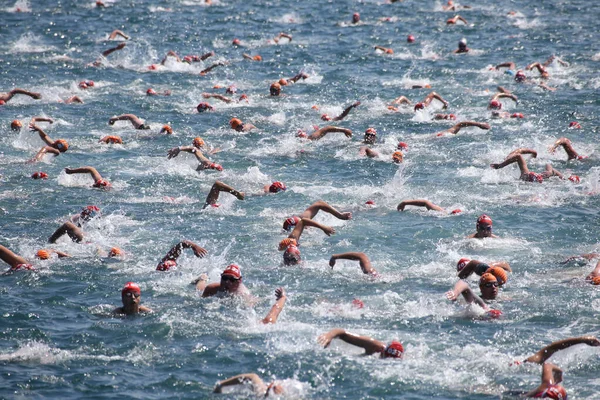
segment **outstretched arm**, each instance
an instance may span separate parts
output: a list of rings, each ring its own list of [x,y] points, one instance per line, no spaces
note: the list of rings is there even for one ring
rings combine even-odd
[[[84,237],[82,230],[71,222],[66,222],[58,228],[51,236],[49,239],[49,243],[54,243],[61,237],[66,233],[71,239],[71,240],[78,243],[82,241]]]
[[[516,70],[516,64],[513,62],[504,62],[506,63],[502,63],[495,66],[495,69],[497,69],[505,67],[511,70]]]
[[[48,146],[52,146],[54,142],[52,140],[40,127],[36,125],[32,122],[33,123],[30,123],[29,127],[32,132],[38,132],[38,133],[40,137]]]
[[[585,344],[589,346],[597,347],[600,346],[600,341],[592,336],[585,336],[583,337],[578,337],[570,338],[554,342],[549,345],[544,347],[537,352],[533,355],[527,358],[524,362],[530,362],[540,364],[542,364],[558,351],[563,350],[572,346],[580,344]]]
[[[180,257],[181,253],[184,249],[191,249],[196,257],[202,258],[208,254],[207,250],[201,247],[193,242],[188,240],[184,240],[176,245],[170,249],[168,253],[165,255],[161,261],[162,262],[169,260],[176,260]]]
[[[131,122],[133,126],[137,128],[138,126],[143,124],[142,120],[135,115],[133,114],[124,114],[119,116],[113,117],[109,119],[109,125],[113,125],[117,121],[125,120]]]
[[[220,181],[216,181],[213,185],[206,199],[205,204],[203,208],[207,207],[209,205],[217,204],[216,203],[218,199],[220,192],[226,192],[232,194],[240,200],[244,200],[245,196],[244,192],[240,192],[236,190],[232,187]]]
[[[529,168],[528,170],[527,164],[524,158],[521,154],[515,154],[511,156],[510,156],[505,160],[501,163],[497,164],[491,164],[490,166],[494,169],[499,169],[516,162],[518,165],[520,169],[520,171],[522,175],[530,173],[529,172]]]
[[[491,100],[491,101],[496,100],[497,100],[500,98],[509,98],[515,102],[516,103],[518,103],[518,100],[516,96],[510,93],[503,92],[495,93]]]
[[[106,57],[115,51],[123,49],[126,45],[126,44],[127,43],[124,42],[120,43],[115,47],[107,50],[102,53],[103,56]]]
[[[275,291],[276,301],[265,318],[262,321],[263,324],[276,324],[278,317],[285,305],[287,298],[285,290],[282,286]]]
[[[0,259],[9,265],[13,268],[20,264],[26,264],[28,263],[26,259],[16,254],[4,246],[0,245]]]
[[[204,75],[206,74],[215,68],[221,66],[225,66],[225,64],[221,62],[218,62],[208,67],[200,72],[200,75]]]
[[[53,125],[54,121],[52,118],[46,117],[42,117],[36,116],[31,119],[30,124],[32,124],[36,122],[47,122]]]
[[[324,225],[307,218],[302,218],[296,225],[294,229],[288,237],[295,239],[298,241],[303,232],[304,228],[310,226],[318,228],[322,230],[326,235],[330,236],[335,233],[335,229],[331,227]]]
[[[377,271],[371,266],[371,262],[366,254],[361,252],[346,252],[348,253],[335,254],[331,256],[329,264],[333,270],[334,265],[335,267],[336,260],[341,259],[346,259],[355,261],[359,261],[361,269],[364,274],[369,274],[376,275]]]
[[[349,113],[352,109],[358,107],[361,103],[362,102],[358,101],[349,106],[338,116],[332,119],[334,121],[339,121],[345,118]]]
[[[481,129],[488,130],[492,127],[490,125],[486,123],[482,123],[474,121],[464,121],[458,123],[446,131],[453,134],[457,134],[462,128],[471,127],[477,127]]]
[[[95,181],[98,181],[102,179],[102,177],[95,168],[87,166],[83,167],[77,168],[70,169],[72,168],[65,168],[66,175],[67,174],[74,174],[89,173]]]
[[[348,220],[352,218],[352,212],[341,212],[336,209],[330,205],[326,201],[319,200],[309,206],[300,216],[302,218],[308,218],[312,219],[319,211],[323,211],[328,213],[334,216],[339,219],[344,220]]]
[[[326,126],[316,131],[310,135],[309,134],[308,139],[313,140],[318,140],[325,136],[327,134],[333,132],[340,132],[345,133],[346,137],[351,138],[352,136],[352,131],[349,129],[339,127],[331,126]]]
[[[554,153],[559,146],[562,146],[566,152],[568,156],[568,160],[575,159],[579,158],[579,154],[577,153],[572,145],[571,141],[567,138],[564,137],[559,139],[551,146],[550,151],[552,153]]]
[[[260,377],[256,374],[252,373],[242,374],[217,382],[217,383],[213,391],[215,393],[222,393],[222,387],[233,386],[249,383],[253,386],[253,390],[258,394],[263,394],[267,391],[267,386]]]
[[[110,34],[108,39],[111,40],[115,39],[118,35],[119,36],[127,40],[130,38],[120,30],[115,30]]]
[[[58,156],[60,155],[60,151],[50,146],[44,146],[38,151],[32,160],[33,161],[40,161],[43,157],[44,155],[49,153]]]
[[[40,93],[33,92],[18,88],[16,88],[5,94],[0,94],[0,100],[7,102],[15,96],[13,95],[19,94],[26,95],[33,98],[34,99],[38,99],[42,98]]]
[[[407,206],[411,206],[426,207],[428,211],[429,210],[440,211],[444,211],[444,209],[436,205],[430,201],[429,200],[419,199],[415,199],[413,200],[407,200],[403,201],[397,206],[397,210],[400,211],[404,211],[405,207]]]
[[[534,68],[536,68],[543,78],[545,78],[549,77],[549,74],[543,65],[538,62],[536,62],[531,64],[526,67],[527,70],[531,70]]]
[[[436,92],[432,92],[425,98],[424,102],[426,106],[430,104],[433,99],[436,99],[443,103],[443,108],[445,109],[448,107],[449,103],[438,94]]]
[[[220,94],[206,93],[202,93],[202,96],[205,98],[215,98],[222,101],[226,103],[231,103],[233,100],[227,97]]]
[[[386,346],[384,343],[367,336],[361,336],[351,333],[350,333],[343,329],[334,329],[319,336],[317,340],[324,348],[328,347],[333,339],[340,339],[350,344],[363,348],[367,355],[385,351]]]

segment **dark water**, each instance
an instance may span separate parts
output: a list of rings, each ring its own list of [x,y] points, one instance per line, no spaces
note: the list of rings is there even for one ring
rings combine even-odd
[[[529,390],[539,383],[540,367],[509,367],[551,341],[573,336],[598,335],[599,290],[583,281],[595,263],[559,263],[570,255],[598,251],[599,161],[597,154],[599,65],[598,7],[591,1],[472,2],[472,9],[458,11],[470,25],[445,26],[452,15],[435,2],[266,2],[216,1],[209,7],[198,1],[109,1],[103,10],[86,1],[39,1],[0,4],[0,91],[19,87],[43,93],[40,101],[18,96],[0,109],[0,243],[31,260],[59,224],[88,204],[98,204],[105,215],[86,226],[87,244],[73,244],[65,238],[53,247],[74,255],[71,259],[36,262],[40,271],[1,277],[0,398],[247,398],[250,392],[211,395],[215,381],[243,372],[256,372],[266,380],[283,379],[288,398],[410,399],[497,398],[507,390]],[[454,265],[460,257],[510,261],[514,271],[494,307],[503,310],[503,318],[492,321],[475,318],[481,312],[447,302],[444,294],[456,281]],[[332,238],[310,229],[302,237],[303,265],[283,268],[277,249],[283,220],[320,199],[355,215],[350,222],[320,214],[316,219],[337,229]],[[598,350],[576,347],[552,357],[564,369],[569,398],[600,398]],[[229,299],[200,299],[188,283],[204,271],[214,282],[227,264],[239,263],[247,286],[260,300],[254,309]],[[402,94],[417,102],[433,89],[444,97],[459,120],[490,122],[492,130],[465,129],[455,136],[435,137],[453,123],[431,120],[430,112],[388,111],[387,104]],[[315,342],[318,335],[337,326],[384,341],[401,340],[407,350],[402,362],[359,356],[360,351],[337,341],[325,351]],[[536,148],[538,157],[529,161],[530,169],[540,172],[548,161],[562,173],[580,175],[581,184],[552,179],[542,185],[520,182],[514,166],[495,172],[488,167],[519,146]],[[66,138],[72,147],[62,156],[36,164],[25,163],[42,145],[37,136],[26,129],[15,135],[8,126],[14,118],[27,122],[36,114],[55,118],[54,125],[43,124],[52,138]],[[488,68],[512,60],[521,68],[554,54],[569,62],[571,66],[549,65],[551,93],[532,85],[516,85],[510,76]],[[338,133],[312,144],[295,138],[297,130],[324,125],[320,113],[336,115],[357,99],[363,103],[339,124],[355,131],[351,140]],[[196,135],[224,151],[211,156],[225,171],[195,172],[196,162],[189,154],[167,161],[168,148],[189,144]],[[110,311],[120,303],[120,288],[130,279],[141,284],[144,303],[156,311],[140,318],[110,318]],[[210,252],[203,260],[184,253],[177,271],[164,274],[153,269],[172,245],[182,239],[194,240]],[[525,113],[525,119],[490,119],[487,103],[499,84],[516,93],[520,103],[504,102],[507,111]],[[365,279],[355,263],[340,261],[332,272],[327,264],[331,253],[365,251],[382,278]],[[250,102],[226,104],[210,99],[217,111],[198,115],[195,109],[205,91],[222,93],[232,83]],[[243,202],[222,195],[220,208],[202,210],[205,196],[217,178],[251,195]],[[114,184],[110,193],[90,188],[90,178],[64,174],[63,168],[91,165]],[[463,209],[457,216],[414,209],[398,214],[396,204],[408,198],[426,198],[450,210]],[[277,286],[285,286],[290,298],[276,326],[258,324],[272,303]],[[215,57],[191,66],[174,62],[150,72],[170,49],[182,55],[215,51]],[[465,240],[482,212],[492,216],[499,240]],[[99,69],[87,65],[118,42],[106,40],[113,28],[132,36],[124,50],[111,54]],[[377,128],[380,159],[368,160],[357,154],[365,128]],[[551,155],[547,148],[564,135],[587,160],[567,163],[563,150]],[[283,89],[285,97],[268,96],[270,82],[304,71],[310,78]],[[133,112],[151,125],[151,131],[136,131],[127,123],[106,124],[110,116]],[[262,186],[276,179],[287,183],[287,193],[259,197]],[[129,256],[121,263],[109,263],[98,254],[114,246],[124,249]],[[234,133],[227,126],[233,116],[259,127],[249,134]],[[410,144],[401,167],[390,161],[399,139]],[[122,136],[125,145],[104,146],[96,141],[109,133]],[[467,38],[471,54],[451,55],[461,37]],[[229,63],[201,78],[198,72],[217,61]],[[145,97],[149,88],[173,91],[170,97]],[[58,103],[76,93],[86,102],[82,106]],[[280,32],[292,33],[293,41],[275,44],[271,39]],[[28,176],[43,169],[51,178],[36,182]],[[394,55],[375,54],[373,45],[393,48]],[[242,53],[262,55],[262,63],[243,60]],[[168,122],[176,133],[168,137],[157,132]],[[77,83],[93,79],[95,88],[81,91]],[[349,24],[353,12],[360,12],[362,24]],[[363,309],[352,308],[354,297],[366,303]],[[582,130],[567,129],[572,120],[581,122]],[[232,47],[232,38],[240,38],[245,47]],[[408,33],[417,36],[416,44],[406,44]],[[430,84],[432,89],[410,89],[415,84]],[[371,198],[377,207],[363,206]]]

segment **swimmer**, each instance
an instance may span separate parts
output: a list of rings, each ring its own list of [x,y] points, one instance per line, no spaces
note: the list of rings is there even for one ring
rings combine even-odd
[[[386,54],[392,54],[394,53],[393,49],[389,48],[387,48],[380,46],[374,46],[374,49],[382,52]]]
[[[233,296],[241,296],[250,301],[251,295],[249,291],[242,281],[243,279],[239,265],[231,264],[222,272],[220,282],[208,284],[208,277],[203,273],[197,280],[191,283],[196,284],[196,290],[202,292],[202,297],[208,297],[217,296],[221,297],[226,295]]]
[[[335,265],[337,260],[341,259],[345,259],[355,261],[359,261],[359,264],[362,271],[365,274],[376,276],[379,274],[372,266],[370,261],[368,257],[365,253],[359,252],[345,252],[347,253],[336,254],[332,255],[329,261],[329,264],[332,269]]]
[[[322,211],[328,213],[341,220],[348,220],[352,219],[352,212],[341,212],[336,209],[324,201],[320,200],[312,204],[303,212],[298,216],[294,216],[286,219],[283,224],[283,230],[288,231],[292,230],[300,220],[304,218],[311,219],[317,215],[319,211]]]
[[[455,54],[467,53],[471,50],[467,47],[467,42],[466,38],[462,38],[458,43],[458,48],[452,52]]]
[[[549,79],[550,75],[546,69],[542,64],[538,62],[534,62],[534,63],[528,65],[525,69],[528,70],[537,69],[540,74],[541,78],[545,79]]]
[[[512,272],[512,270],[509,263],[505,261],[501,261],[486,263],[474,259],[472,260],[465,258],[461,258],[457,264],[458,277],[461,279],[466,279],[474,273],[481,276],[485,273],[492,273],[497,279],[500,287],[507,282],[507,275],[497,271],[496,272],[496,267],[506,272]]]
[[[271,84],[269,89],[270,95],[275,97],[280,96],[281,92],[281,84],[277,82]]]
[[[372,145],[376,142],[377,133],[375,129],[371,127],[366,129],[363,140],[363,143],[367,145]],[[379,157],[379,152],[370,148],[367,146],[361,146],[359,150],[359,155],[365,155],[370,158],[374,158]]]
[[[571,141],[567,138],[564,137],[557,140],[549,149],[550,153],[554,153],[558,147],[562,147],[568,155],[568,160],[581,160],[587,158],[587,156],[580,156],[575,150],[572,145]]]
[[[35,270],[32,264],[31,264],[24,258],[16,254],[4,246],[0,245],[0,259],[10,266],[10,269],[1,275],[7,275],[20,270]]]
[[[200,171],[208,169],[213,169],[218,171],[222,171],[223,167],[219,164],[217,164],[208,159],[200,150],[198,146],[192,145],[194,146],[181,146],[173,148],[168,151],[168,160],[177,157],[182,151],[193,154],[196,158],[199,163],[198,168],[197,166],[196,171]],[[200,142],[198,141],[194,143],[200,144]],[[202,140],[202,144],[204,143]]]
[[[226,192],[231,194],[240,200],[245,200],[245,192],[240,192],[236,190],[232,187],[224,183],[219,181],[215,181],[206,199],[204,204],[203,209],[209,206],[215,207],[219,207],[218,200],[220,192]]]
[[[59,154],[68,150],[69,146],[67,141],[63,139],[53,140],[39,127],[32,122],[29,127],[32,132],[38,132],[40,138],[48,145],[41,148],[35,156],[33,160],[38,161],[42,160],[43,155],[48,153],[56,156],[61,155]]]
[[[335,233],[335,229],[331,227],[325,225],[308,218],[302,218],[296,222],[294,228],[288,237],[296,240],[298,243],[305,227],[315,227],[321,230],[328,236],[330,236]]]
[[[279,43],[279,41],[283,38],[284,38],[288,39],[291,43],[292,39],[292,35],[285,33],[282,32],[278,34],[273,40],[275,43]]]
[[[11,130],[17,132],[19,132],[21,129],[23,125],[21,121],[19,120],[13,120],[11,123]]]
[[[218,382],[214,388],[213,393],[222,393],[223,388],[226,387],[241,385],[249,385],[257,397],[267,397],[272,393],[275,395],[280,395],[284,393],[284,387],[274,381],[268,384],[266,384],[256,373],[248,373],[246,374],[240,374]]]
[[[90,174],[94,181],[93,187],[102,189],[109,190],[112,186],[108,180],[102,178],[99,172],[95,168],[88,166],[84,166],[86,167],[74,168],[75,169],[69,168],[65,168],[65,174],[82,174],[86,173]]]
[[[358,107],[361,103],[362,102],[358,101],[354,103],[345,108],[341,114],[333,118],[329,117],[327,114],[323,114],[321,117],[322,120],[327,121],[340,121],[344,119],[350,112],[352,109]]]
[[[405,200],[398,204],[397,209],[399,212],[405,210],[406,206],[424,207],[428,210],[439,211],[445,212],[445,209],[435,204],[428,200],[422,199],[414,199],[412,200]],[[451,210],[450,214],[458,214],[462,211],[460,209],[456,209],[452,211]]]
[[[107,135],[109,136],[105,136],[99,140],[99,142],[107,144],[123,144],[123,141],[121,137],[114,135]]]
[[[141,313],[153,312],[150,308],[141,305],[141,291],[140,287],[136,284],[132,282],[127,282],[124,286],[121,293],[123,306],[117,308],[113,310],[113,314],[126,315],[135,315]]]
[[[388,345],[382,342],[367,336],[362,336],[354,334],[338,328],[330,331],[319,336],[317,340],[319,344],[326,348],[328,347],[333,339],[340,339],[345,342],[355,346],[363,348],[365,351],[365,355],[380,354],[380,358],[402,358],[404,351],[403,345],[399,342],[393,341]]]
[[[124,120],[126,121],[130,121],[134,128],[140,130],[146,130],[150,129],[150,126],[143,123],[143,121],[135,115],[133,114],[124,114],[119,116],[113,117],[109,119],[109,125],[114,125],[115,122]]]
[[[202,92],[202,97],[205,98],[213,98],[217,99],[226,103],[231,103],[235,101],[240,102],[248,99],[248,95],[242,94],[238,100],[235,100],[220,94],[210,93],[205,93],[207,92],[203,93]]]
[[[598,261],[594,269],[585,279],[591,283],[595,285],[599,285],[600,283],[600,261]],[[596,254],[592,254],[597,258],[600,257],[600,255]],[[592,258],[587,258],[590,259]]]
[[[63,102],[66,104],[72,104],[74,103],[83,104],[84,102],[80,97],[75,95],[75,96],[70,97]]]
[[[309,78],[309,77],[305,72],[300,72],[291,78],[282,78],[277,82],[281,85],[284,86],[295,83],[300,79],[304,80]]]
[[[187,55],[183,57],[182,62],[190,64],[193,62],[200,62],[205,60],[215,55],[215,51],[210,51],[200,56],[196,55]]]
[[[325,136],[329,133],[336,132],[340,132],[344,133],[346,137],[351,138],[352,136],[352,131],[349,129],[333,126],[327,126],[317,130],[310,135],[305,135],[307,134],[302,132],[297,136],[311,140],[319,140]]]
[[[357,12],[353,14],[352,19],[352,24],[356,24],[360,22],[360,14]]]
[[[236,118],[232,118],[229,123],[231,128],[238,132],[247,132],[253,129],[256,129],[256,126],[250,123],[243,123],[240,119]]]
[[[561,264],[565,264],[571,261],[583,259],[583,260],[590,261],[596,259],[600,259],[600,253],[585,253],[587,254],[583,254],[569,257],[565,261],[561,262]]]
[[[575,337],[553,342],[549,345],[544,347],[533,355],[523,361],[523,363],[534,363],[542,365],[542,369],[541,384],[535,389],[523,394],[524,397],[539,398],[545,398],[567,400],[567,394],[565,388],[559,384],[562,382],[563,375],[562,370],[553,364],[546,361],[557,352],[568,348],[575,345],[584,344],[594,347],[600,347],[600,341],[592,336],[586,336],[584,337]],[[515,363],[520,365],[520,362]]]
[[[535,150],[526,148],[519,148],[510,153],[502,163],[489,165],[494,169],[500,169],[513,163],[517,163],[519,167],[521,175],[520,174],[520,179],[528,182],[535,182],[542,183],[544,179],[547,179],[553,176],[556,176],[563,180],[563,175],[552,167],[550,164],[546,164],[545,172],[539,173],[531,172],[528,168],[527,163],[522,154],[531,154],[533,158],[537,157],[537,153]]]
[[[127,40],[131,37],[128,36],[120,30],[114,30],[109,36],[108,40],[113,40],[117,38],[117,36],[119,36],[125,39],[126,40]]]
[[[246,59],[252,61],[262,61],[262,57],[259,55],[252,56],[248,54],[244,53],[242,55],[244,59]]]
[[[297,246],[297,242],[296,239],[290,238],[285,238],[282,242],[287,240],[291,243],[285,248],[283,255],[283,262],[285,266],[295,265],[299,264],[302,260],[300,251]]]
[[[71,257],[70,255],[61,251],[56,250],[52,249],[39,249],[36,254],[36,258],[37,258],[41,260],[46,260],[50,259],[53,255],[55,255],[59,258],[67,258]]]
[[[482,123],[474,121],[464,121],[456,124],[452,127],[446,130],[437,133],[436,136],[442,136],[447,133],[450,134],[457,134],[462,128],[471,127],[477,127],[484,130],[488,130],[492,127],[486,123]]]
[[[177,260],[181,254],[184,249],[191,249],[196,257],[201,258],[205,257],[208,253],[208,251],[193,242],[188,240],[185,240],[172,247],[166,255],[162,259],[159,263],[156,268],[157,271],[168,271],[176,268],[177,264]]]
[[[211,65],[200,72],[200,75],[203,76],[217,67],[226,65],[227,64],[222,62],[218,62],[216,63]]]
[[[500,89],[504,90],[499,92],[493,95],[488,104],[488,109],[493,109],[498,110],[502,108],[502,103],[500,103],[499,99],[504,98],[509,98],[515,102],[515,104],[518,104],[518,100],[516,96],[511,93],[507,93],[504,88],[499,87],[499,89]]]
[[[487,238],[497,238],[497,236],[492,233],[493,226],[492,228],[492,219],[484,213],[478,219],[476,225],[476,233],[467,236],[467,238],[476,238],[480,239]]]
[[[462,279],[458,281],[450,291],[446,292],[447,299],[453,302],[456,301],[461,294],[467,303],[470,304],[475,303],[486,311],[491,311],[491,310],[484,300],[493,300],[497,298],[499,284],[497,278],[490,273],[484,273],[479,280],[479,287],[481,292],[481,296],[479,296],[473,292],[468,283]]]
[[[89,205],[83,208],[79,214],[75,214],[70,217],[69,220],[76,225],[81,228],[86,223],[97,217],[101,217],[102,215],[101,211],[99,207],[95,205]]]
[[[545,90],[551,91],[555,91],[558,89],[551,87],[550,87],[543,82],[539,83],[532,82],[525,74],[522,70],[518,70],[515,75],[515,76],[514,80],[519,83],[530,84],[536,84],[541,88]]]
[[[445,109],[449,107],[449,103],[438,94],[436,92],[432,92],[427,95],[423,101],[416,104],[415,103],[414,109],[415,111],[420,109],[424,109],[429,106],[434,99],[435,99],[443,103],[443,107],[441,108]]]
[[[37,100],[41,98],[41,94],[39,93],[33,92],[18,88],[16,88],[7,93],[0,94],[0,105],[4,105],[5,104],[12,99],[15,95],[20,94],[25,95]]]
[[[160,93],[155,91],[153,88],[149,88],[148,90],[147,88],[146,95],[149,96],[169,96],[172,94],[170,90],[166,90]]]
[[[446,22],[447,25],[452,25],[457,23],[457,21],[462,21],[465,25],[469,25],[468,24],[467,20],[460,16],[461,15],[457,15],[452,18],[448,19]]]

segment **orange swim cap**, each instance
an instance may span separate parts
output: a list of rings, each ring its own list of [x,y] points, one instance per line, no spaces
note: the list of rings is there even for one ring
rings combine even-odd
[[[396,163],[402,163],[403,161],[403,153],[400,151],[395,151],[392,155],[392,160]]]
[[[274,82],[276,83],[271,84],[270,89],[270,95],[273,96],[279,96],[279,95],[281,92],[281,86],[278,82]]]
[[[50,258],[50,253],[48,250],[42,249],[36,253],[36,257],[43,260],[46,260]]]
[[[591,283],[595,285],[600,285],[600,276],[597,276],[592,278]]]
[[[387,54],[391,54],[395,53],[393,51],[393,49],[389,49],[389,48],[385,50],[385,53]]]
[[[108,257],[114,257],[121,256],[124,254],[122,250],[121,249],[117,247],[113,247],[109,252]]]
[[[170,135],[171,134],[173,134],[173,129],[168,125],[164,125],[161,130],[160,133],[162,133],[164,132]]]
[[[504,269],[503,269],[499,267],[491,267],[487,269],[485,273],[487,274],[487,273],[491,274],[495,277],[498,282],[500,286],[505,284],[507,281],[508,277]]]
[[[479,285],[481,285],[492,282],[498,282],[497,278],[493,275],[493,274],[485,272],[481,277],[479,283]]]
[[[243,125],[242,121],[240,119],[236,118],[232,118],[229,123],[231,128],[236,130]]]
[[[192,143],[194,147],[201,149],[205,144],[204,140],[202,138],[198,137],[197,137],[195,138],[194,138]]]
[[[123,143],[122,139],[118,136],[110,135],[110,136],[105,137],[106,143],[118,144],[122,144]]]
[[[53,147],[57,149],[61,152],[65,152],[68,150],[69,146],[67,141],[63,139],[59,139],[54,142],[52,147]]]
[[[297,246],[297,242],[296,239],[292,238],[285,238],[280,242],[278,247],[279,251],[284,251],[289,245]]]
[[[255,55],[253,58],[254,61],[262,61],[262,57],[259,55]]]
[[[288,85],[288,81],[284,78],[281,78],[278,82],[281,86],[285,86]]]
[[[11,129],[14,131],[18,131],[22,128],[22,124],[21,121],[17,120],[13,120],[11,123]]]

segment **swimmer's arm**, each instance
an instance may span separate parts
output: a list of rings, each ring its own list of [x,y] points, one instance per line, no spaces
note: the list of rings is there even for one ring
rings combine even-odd
[[[231,103],[233,100],[225,96],[219,94],[207,93],[202,93],[202,96],[205,98],[215,98],[222,101],[226,103]]]
[[[432,99],[436,99],[443,103],[444,106],[443,107],[445,110],[449,105],[449,103],[438,94],[436,92],[432,92],[426,97]]]
[[[123,49],[126,45],[126,43],[122,42],[124,43],[120,43],[115,47],[107,50],[102,53],[103,56],[106,57],[115,51]]]
[[[371,149],[367,146],[361,146],[359,150],[359,154],[361,155],[365,155],[370,158],[375,158],[379,156],[379,153],[376,151]]]
[[[313,218],[319,211],[323,211],[328,213],[334,216],[339,219],[344,220],[349,220],[353,217],[351,212],[341,212],[336,209],[326,202],[321,199],[310,206],[302,213],[301,218]]]
[[[308,75],[302,72],[298,73],[298,74],[291,78],[287,79],[288,83],[290,82],[294,83],[301,79],[307,79],[308,77]]]
[[[318,341],[324,348],[328,347],[333,339],[337,338],[355,346],[363,348],[368,355],[384,351],[386,347],[384,343],[367,336],[361,336],[351,333],[350,333],[343,329],[334,329],[319,336]]]
[[[111,40],[115,39],[117,36],[121,36],[123,38],[127,40],[129,39],[129,36],[128,36],[121,31],[119,30],[115,30],[110,34],[108,39]]]
[[[200,60],[203,61],[215,55],[214,51],[209,51],[211,52],[206,53],[201,56],[200,55]]]
[[[329,265],[333,268],[337,259],[346,259],[355,261],[359,261],[361,269],[364,274],[377,274],[377,272],[372,266],[370,261],[368,257],[365,253],[359,252],[346,252],[348,253],[335,254],[330,257]]]
[[[586,280],[590,280],[595,277],[598,276],[600,276],[600,261],[599,261],[594,269],[586,278]]]
[[[448,300],[455,301],[459,298],[457,297],[462,294],[465,299],[468,303],[472,303],[475,299],[475,295],[470,288],[467,282],[463,280],[459,280],[455,285],[453,289],[445,293]]]
[[[252,384],[254,391],[261,394],[266,392],[266,386],[261,378],[257,374],[251,373],[246,374],[242,374],[217,382],[213,391],[213,393],[222,393],[222,388],[229,386],[234,386],[247,383],[248,382]]]
[[[293,231],[288,237],[298,240],[303,232],[305,227],[315,227],[321,229],[328,237],[335,233],[335,229],[331,227],[321,224],[311,219],[302,218],[297,224]]]
[[[476,266],[481,263],[479,260],[471,260],[460,272],[459,270],[458,277],[461,279],[465,279],[469,277],[474,271]]]
[[[95,168],[87,166],[83,167],[77,168],[70,169],[72,168],[65,168],[65,173],[67,174],[71,174],[90,173],[95,182],[102,179],[102,177]]]
[[[349,113],[352,109],[358,107],[361,103],[362,102],[358,101],[349,106],[338,116],[334,118],[333,117],[333,121],[339,121],[344,119]]]
[[[71,222],[66,222],[58,228],[51,236],[48,241],[51,243],[55,243],[62,235],[66,234],[70,237],[72,241],[80,243],[84,238],[83,232],[80,228],[76,226]]]
[[[516,70],[516,64],[513,62],[504,62],[506,63],[502,63],[495,66],[495,69],[499,69],[500,68],[505,67],[511,70]]]
[[[489,266],[492,267],[498,267],[508,272],[512,272],[512,270],[509,263],[505,261],[499,261],[497,262],[493,262],[489,263]]]
[[[162,262],[169,260],[177,260],[180,256],[183,249],[192,249],[196,257],[202,258],[208,254],[207,250],[188,240],[184,240],[171,248],[167,254],[163,257]]]
[[[140,305],[139,308],[139,312],[145,312],[149,313],[153,312],[153,310],[145,306]]]
[[[492,127],[490,125],[486,123],[482,123],[474,121],[464,121],[454,125],[459,129],[467,127],[477,127],[481,129],[488,130]]]
[[[401,104],[406,104],[410,105],[411,103],[411,101],[405,96],[400,96],[392,101],[392,104],[403,105]]]
[[[275,291],[276,301],[267,315],[262,321],[263,324],[275,324],[277,321],[279,315],[283,309],[285,305],[287,298],[285,290],[282,286]]]
[[[122,144],[123,143],[122,139],[118,136],[112,136],[108,135],[110,136],[106,136],[100,139],[99,142],[102,142],[108,144],[109,142],[118,144]]]
[[[33,161],[39,161],[43,158],[44,154],[50,153],[51,154],[55,154],[53,155],[58,156],[60,155],[60,151],[52,147],[48,146],[44,146],[37,152],[33,159]]]
[[[400,211],[404,211],[405,207],[408,206],[426,207],[428,211],[429,210],[440,211],[444,211],[444,209],[436,205],[430,201],[429,200],[419,199],[415,199],[413,200],[407,200],[403,201],[397,206],[397,210]]]
[[[216,63],[201,71],[200,74],[203,75],[207,74],[209,72],[213,69],[220,66],[224,66],[225,64],[220,62],[218,63]]]
[[[566,339],[554,342],[547,346],[541,349],[533,355],[523,361],[526,362],[530,362],[539,364],[543,364],[547,360],[555,353],[575,345],[582,344],[586,344],[589,346],[597,347],[600,346],[600,341],[592,336],[586,336],[582,337],[578,337]]]
[[[318,140],[325,136],[326,134],[334,132],[340,132],[345,133],[346,137],[351,138],[352,136],[352,131],[349,129],[339,127],[331,126],[326,126],[316,131],[310,135],[309,134],[308,139],[313,140]]]
[[[220,287],[220,283],[213,283],[206,285],[203,290],[202,296],[203,297],[208,297],[213,296],[217,294]],[[203,289],[199,289],[199,287],[197,284],[197,290],[201,290]]]
[[[51,124],[55,123],[53,122],[55,121],[51,118],[47,117],[41,117],[37,116],[32,118],[30,124],[34,124],[36,122],[47,122]]]
[[[492,100],[496,100],[500,98],[509,98],[518,104],[518,100],[516,96],[510,93],[506,93],[502,92],[501,93],[497,93],[493,96]]]
[[[16,254],[4,246],[0,245],[0,259],[13,268],[20,264],[28,264],[26,259]]]
[[[78,103],[82,104],[84,103],[82,99],[78,96],[73,96],[64,101],[65,104]]]
[[[36,125],[32,122],[29,126],[31,131],[33,132],[37,132],[42,140],[47,144],[47,145],[52,146],[53,143],[49,136],[40,127]]]
[[[61,251],[55,250],[51,249],[53,250],[49,250],[50,252],[55,254],[60,258],[67,258],[72,257],[69,254]]]

